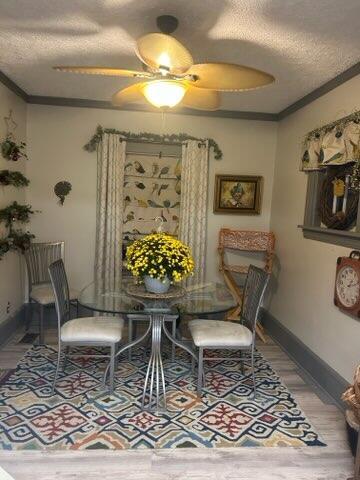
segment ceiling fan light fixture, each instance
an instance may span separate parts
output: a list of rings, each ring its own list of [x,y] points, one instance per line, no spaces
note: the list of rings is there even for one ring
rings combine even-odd
[[[146,99],[154,106],[158,108],[170,108],[174,107],[179,104],[182,100],[186,92],[187,88],[186,84],[180,82],[175,80],[157,80],[146,83],[143,88],[143,93]]]

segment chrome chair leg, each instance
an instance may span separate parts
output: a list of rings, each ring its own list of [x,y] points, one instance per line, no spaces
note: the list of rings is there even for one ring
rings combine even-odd
[[[64,363],[63,367],[64,373],[67,366],[68,357],[70,349],[70,347],[68,346],[65,347],[64,358]]]
[[[245,374],[244,359],[244,353],[241,349],[240,351],[240,360],[241,358],[240,362],[241,374],[243,375]]]
[[[52,388],[52,396],[54,393],[55,387],[59,371],[60,366],[61,354],[61,345],[59,342],[58,349],[57,360],[57,364],[54,378]]]
[[[171,361],[174,362],[175,360],[175,349],[176,347],[174,343],[172,343],[171,350]],[[176,337],[176,320],[172,320],[172,336],[175,337]]]
[[[120,342],[119,342],[115,344],[115,363],[114,365],[115,371],[117,370],[119,363],[119,356],[116,355],[116,354],[120,348]]]
[[[25,330],[27,333],[30,329],[31,323],[32,323],[33,311],[33,304],[31,301],[31,299],[29,299],[26,310],[26,315]]]
[[[203,377],[203,348],[201,347],[199,348],[198,359],[198,370],[197,389],[197,393],[200,398],[202,393]]]
[[[128,343],[131,343],[133,339],[133,322],[131,318],[128,318]],[[131,361],[132,359],[132,350],[131,346],[128,350],[128,360]]]
[[[44,306],[40,304],[39,305],[40,310],[39,313],[39,343],[40,345],[44,345]]]
[[[255,372],[254,359],[254,351],[252,348],[251,355],[251,369],[252,373],[253,387],[253,398],[256,399],[256,393],[257,395],[256,386]]]
[[[195,358],[193,357],[191,357],[191,370],[192,374],[194,374],[195,368]]]
[[[110,376],[109,381],[110,393],[112,394],[114,390],[114,383],[115,363],[115,353],[116,347],[115,349],[115,344],[112,344],[110,348]]]

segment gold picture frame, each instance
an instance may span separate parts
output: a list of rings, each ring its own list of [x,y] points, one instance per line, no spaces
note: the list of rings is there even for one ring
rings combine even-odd
[[[261,211],[262,176],[236,175],[215,175],[215,182],[214,207],[214,213],[226,213],[252,215],[259,215]]]

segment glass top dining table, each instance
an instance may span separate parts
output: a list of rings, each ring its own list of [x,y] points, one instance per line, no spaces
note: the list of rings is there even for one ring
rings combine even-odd
[[[117,352],[117,357],[127,350],[142,342],[149,336],[151,341],[151,349],[147,362],[147,369],[144,381],[142,400],[142,409],[157,412],[166,410],[166,394],[165,373],[163,363],[162,340],[163,334],[174,345],[183,349],[197,362],[197,356],[192,345],[171,333],[166,326],[169,320],[174,321],[183,315],[189,315],[198,317],[219,314],[236,307],[236,302],[228,289],[220,283],[201,283],[183,288],[182,295],[174,298],[140,298],[131,294],[134,278],[124,278],[113,287],[107,288],[100,282],[93,282],[84,288],[80,293],[78,300],[79,305],[99,314],[115,314],[130,318],[135,315],[147,322],[146,331],[138,337],[120,345]],[[104,381],[106,382],[109,367],[105,370]]]
[[[155,299],[135,297],[129,293],[134,282],[133,278],[125,278],[114,287],[110,288],[105,287],[99,282],[93,282],[86,286],[80,293],[79,300],[79,304],[84,307],[93,311],[104,313],[123,314],[134,314],[139,313],[150,314],[176,314],[203,315],[216,314],[228,311],[236,306],[234,299],[227,287],[219,283],[207,282],[209,283],[201,283],[184,288],[182,296],[174,298]]]

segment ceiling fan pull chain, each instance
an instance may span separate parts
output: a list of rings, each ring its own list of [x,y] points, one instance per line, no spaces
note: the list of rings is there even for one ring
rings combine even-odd
[[[163,109],[161,112],[161,132],[163,136],[165,132],[165,128],[166,120],[165,112]]]

